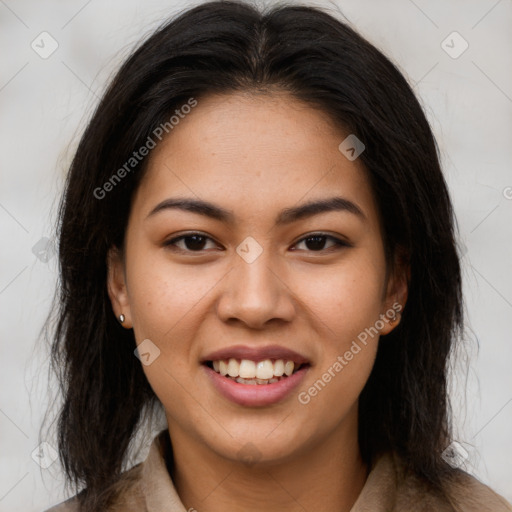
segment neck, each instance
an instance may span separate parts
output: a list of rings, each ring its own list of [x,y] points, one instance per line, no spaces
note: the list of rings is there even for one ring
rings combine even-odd
[[[218,512],[226,510],[250,512],[262,511],[301,512],[320,509],[325,512],[349,512],[363,488],[367,475],[367,469],[361,458],[357,441],[357,424],[350,429],[352,442],[347,442],[347,436],[335,434],[284,462],[244,463],[222,457],[178,431],[172,430],[174,462],[171,475],[177,491],[187,510],[197,509],[203,512]]]

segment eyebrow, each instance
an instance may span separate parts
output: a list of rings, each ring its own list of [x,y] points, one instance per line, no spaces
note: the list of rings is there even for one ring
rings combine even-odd
[[[328,198],[309,202],[298,206],[283,209],[277,217],[275,222],[276,226],[280,226],[293,223],[298,220],[327,212],[336,211],[347,212],[353,214],[364,221],[366,217],[361,209],[354,202],[342,197],[332,197]],[[146,219],[160,212],[172,209],[177,209],[202,215],[229,224],[233,224],[235,219],[234,213],[219,206],[203,200],[190,198],[168,198],[160,203],[151,210]]]

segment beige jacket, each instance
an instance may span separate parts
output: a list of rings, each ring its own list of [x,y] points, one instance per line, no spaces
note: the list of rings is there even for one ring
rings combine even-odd
[[[450,488],[451,504],[434,496],[424,490],[423,484],[413,477],[403,479],[399,478],[400,470],[399,458],[389,454],[380,458],[372,469],[361,493],[350,512],[512,512],[512,506],[489,488],[473,477],[462,471],[458,472],[457,482]],[[145,461],[128,471],[138,479],[124,494],[111,512],[192,512],[196,509],[186,509],[179,497],[167,470],[164,458],[167,429],[155,437]],[[72,498],[46,512],[78,512],[76,498]],[[322,512],[320,508],[312,512]]]

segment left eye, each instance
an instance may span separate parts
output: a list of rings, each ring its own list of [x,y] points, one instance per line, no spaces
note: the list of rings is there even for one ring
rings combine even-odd
[[[326,240],[330,240],[335,243],[329,248],[336,247],[347,247],[349,244],[335,237],[325,234],[319,233],[310,235],[300,240],[297,244],[305,243],[308,248],[312,251],[317,252],[324,250],[328,250],[324,248]]]
[[[175,248],[185,252],[202,252],[208,240],[213,242],[213,240],[209,237],[200,233],[191,233],[193,234],[183,235],[176,238],[172,239],[165,243],[165,246]],[[349,244],[335,237],[320,233],[307,236],[300,240],[294,245],[305,243],[309,251],[318,252],[336,247],[348,247]],[[331,240],[334,244],[326,249],[324,246],[327,240]],[[177,244],[183,242],[184,247]]]

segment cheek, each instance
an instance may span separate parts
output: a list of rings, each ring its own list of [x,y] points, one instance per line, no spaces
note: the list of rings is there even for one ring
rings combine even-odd
[[[301,280],[300,289],[297,295],[302,299],[307,307],[321,323],[325,329],[324,334],[327,340],[332,340],[325,347],[328,351],[334,349],[341,350],[364,329],[373,326],[378,319],[382,309],[382,294],[385,275],[385,266],[362,251],[354,251],[352,255],[328,270],[321,268],[311,271],[306,278]]]
[[[143,369],[150,384],[162,403],[173,404],[172,410],[186,410],[188,393],[183,393],[184,388],[188,389],[192,394],[196,393],[195,383],[190,381],[190,372],[198,363],[198,344],[193,343],[197,337],[200,326],[204,324],[206,315],[210,312],[205,306],[227,272],[211,267],[173,263],[164,251],[144,247],[141,242],[138,246],[134,243],[126,264],[131,312],[135,337],[138,344],[147,339],[157,347],[158,357],[149,365],[144,365]]]
[[[302,296],[308,304],[316,323],[318,339],[316,354],[318,364],[313,368],[307,383],[300,389],[299,402],[305,406],[309,414],[326,416],[321,412],[326,410],[337,411],[326,421],[325,428],[332,426],[354,406],[371,372],[375,358],[379,340],[378,328],[382,305],[381,298],[385,267],[361,252],[346,260],[330,272],[311,275],[302,284]]]
[[[157,347],[156,352],[158,356],[149,364],[142,367],[151,387],[168,412],[180,415],[182,411],[190,411],[190,395],[182,391],[187,388],[194,397],[198,392],[190,381],[190,370],[197,362],[197,356],[193,342],[198,327],[204,320],[204,312],[201,306],[202,300],[206,300],[221,276],[212,275],[211,271],[198,272],[198,267],[174,264],[159,251],[152,250],[145,253],[133,251],[131,260],[127,264],[127,269],[131,310],[134,334],[138,344],[148,339]]]
[[[180,332],[182,337],[185,326],[198,321],[197,316],[200,312],[199,306],[222,276],[208,270],[198,271],[198,267],[193,265],[179,265],[171,262],[162,251],[149,251],[145,254],[135,254],[127,266],[131,312],[134,324],[136,339],[143,337],[155,338],[162,342],[168,343],[174,339]]]

